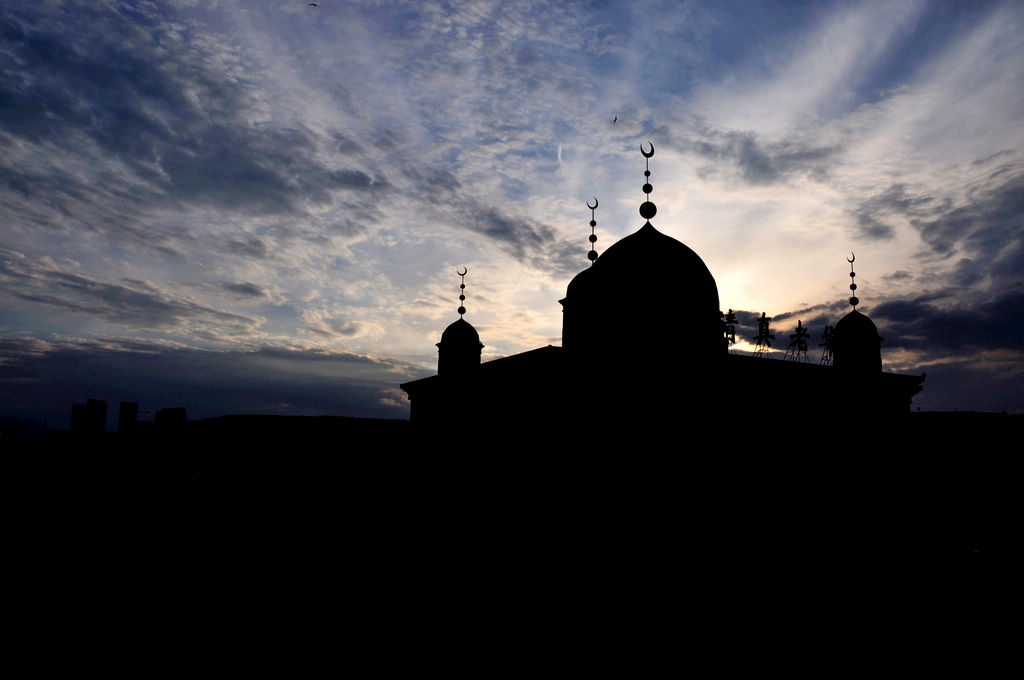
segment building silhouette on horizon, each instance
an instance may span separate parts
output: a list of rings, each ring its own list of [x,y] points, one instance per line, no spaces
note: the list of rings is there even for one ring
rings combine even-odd
[[[684,417],[719,424],[736,412],[767,418],[792,414],[792,402],[778,395],[801,395],[800,415],[828,419],[840,417],[877,418],[909,413],[912,397],[922,389],[924,377],[882,372],[879,334],[874,323],[859,310],[851,258],[851,310],[826,332],[825,361],[815,365],[806,360],[806,329],[800,326],[793,339],[805,361],[772,360],[729,353],[732,314],[722,314],[715,279],[699,255],[679,241],[658,231],[651,222],[656,214],[648,164],[643,187],[646,199],[638,209],[645,222],[637,231],[617,241],[598,257],[593,245],[589,254],[591,265],[571,279],[561,302],[563,313],[562,346],[548,346],[481,363],[482,343],[478,331],[464,319],[464,269],[458,319],[445,329],[438,344],[438,374],[401,384],[411,403],[410,421],[420,426],[504,428],[507,433],[518,424],[554,427],[561,431],[587,426],[595,432],[604,428],[669,427]],[[590,243],[594,244],[596,198],[592,210]],[[769,338],[768,319],[762,314],[762,335]],[[654,152],[653,144],[640,150],[648,161]]]
[[[106,428],[107,402],[102,400],[89,399],[83,404],[72,404],[71,431],[77,434],[84,434],[95,435],[104,433]]]

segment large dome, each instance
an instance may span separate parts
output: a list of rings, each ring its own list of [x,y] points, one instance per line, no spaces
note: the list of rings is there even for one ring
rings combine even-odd
[[[719,309],[717,286],[713,277],[702,259],[691,249],[679,241],[659,231],[648,221],[642,228],[618,241],[596,260],[593,266],[581,272],[570,283],[567,290],[567,299],[586,292],[587,287],[607,287],[612,286],[633,289],[641,288],[651,293],[668,292],[664,287],[652,292],[651,285],[656,282],[696,302],[703,302],[706,307],[717,313]]]
[[[717,285],[706,265],[695,252],[679,241],[660,232],[648,222],[639,230],[615,243],[589,267],[570,281],[564,301],[563,344],[567,349],[614,351],[652,342],[666,343],[684,351],[717,353],[723,349]]]

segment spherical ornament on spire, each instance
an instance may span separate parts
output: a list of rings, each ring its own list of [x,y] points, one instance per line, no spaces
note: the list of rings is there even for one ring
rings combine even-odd
[[[592,211],[592,216],[589,225],[591,228],[592,233],[589,237],[591,248],[587,256],[592,265],[599,256],[595,249],[595,245],[597,240],[595,229],[597,223],[596,218],[596,210],[599,204],[598,199],[594,197],[594,203],[592,206],[588,201],[586,205]]]
[[[642,185],[642,190],[647,196],[647,200],[640,205],[639,212],[642,217],[648,221],[656,215],[657,209],[654,203],[649,200],[653,187],[648,180]],[[645,157],[645,169],[644,174],[645,178],[649,178],[651,174],[649,167],[649,159],[654,155],[654,147],[652,142],[648,142],[650,145],[650,152],[644,150],[643,144],[640,145],[641,154]]]
[[[468,267],[463,267],[463,271],[457,270],[457,274],[461,277],[459,301],[460,299],[460,306],[456,309],[460,316],[460,317],[466,313],[466,309],[463,304],[466,298],[464,292],[466,287],[464,282],[465,280],[465,276],[468,272]]]

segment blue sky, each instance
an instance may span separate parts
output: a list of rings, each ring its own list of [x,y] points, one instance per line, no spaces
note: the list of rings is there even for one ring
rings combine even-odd
[[[71,402],[92,398],[139,400],[143,410],[184,404],[192,417],[241,412],[405,417],[408,409],[398,383],[433,372],[439,334],[456,316],[459,266],[467,266],[467,317],[481,332],[485,360],[560,341],[560,299],[571,276],[587,265],[588,198],[598,196],[598,251],[641,226],[642,141],[653,140],[654,225],[700,253],[718,282],[721,303],[748,320],[765,310],[782,336],[801,320],[817,335],[846,310],[849,252],[856,252],[860,304],[881,329],[886,370],[928,374],[921,409],[1024,410],[1024,6],[1014,2],[757,3],[753,2],[320,2],[24,2],[0,7],[0,411],[66,424]]]

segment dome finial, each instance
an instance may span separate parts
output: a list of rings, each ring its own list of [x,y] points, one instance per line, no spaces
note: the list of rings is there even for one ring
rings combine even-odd
[[[593,196],[594,203],[592,207],[588,201],[586,206],[591,209],[592,215],[589,225],[591,226],[592,232],[589,238],[591,245],[591,249],[588,254],[588,258],[591,262],[592,266],[598,257],[598,255],[595,249],[595,244],[597,239],[595,229],[597,223],[596,221],[595,212],[599,204],[598,199]]]
[[[641,217],[648,221],[656,215],[657,209],[654,203],[650,201],[650,194],[653,190],[652,186],[649,182],[649,178],[651,174],[649,167],[649,160],[654,154],[654,146],[652,141],[647,141],[650,146],[650,151],[645,151],[643,143],[639,144],[641,153],[645,158],[645,183],[642,188],[643,192],[647,195],[644,203],[640,206],[639,210]]]
[[[457,310],[461,318],[467,312],[464,306],[465,296],[464,294],[465,290],[464,276],[468,273],[468,267],[463,266],[463,271],[457,270],[457,274],[459,274],[461,278],[459,301],[460,299],[460,305]]]
[[[847,259],[851,266],[850,276],[851,278],[850,290],[852,291],[851,296],[849,299],[849,303],[856,309],[857,304],[859,304],[859,300],[856,296],[855,292],[857,288],[855,281],[855,274],[853,266],[855,259],[855,254],[851,252],[851,257]]]

